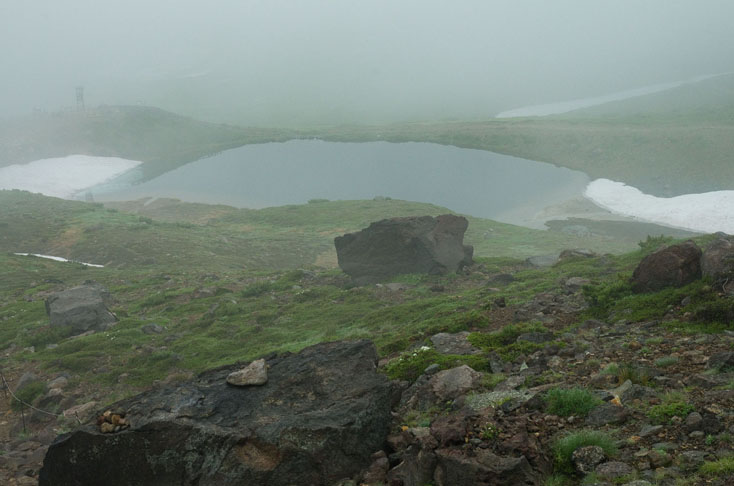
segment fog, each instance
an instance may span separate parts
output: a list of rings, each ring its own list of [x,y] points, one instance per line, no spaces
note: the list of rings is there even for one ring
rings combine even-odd
[[[734,3],[729,0],[553,0],[487,0],[465,1],[392,0],[334,1],[156,0],[1,0],[0,5],[0,117],[66,109],[75,105],[75,86],[84,86],[87,107],[102,104],[148,104],[210,121],[267,126],[489,118],[502,111],[525,106],[593,96],[707,74],[734,71]]]

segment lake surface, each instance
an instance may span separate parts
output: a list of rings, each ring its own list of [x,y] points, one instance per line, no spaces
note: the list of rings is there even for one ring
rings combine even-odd
[[[315,140],[295,140],[290,142],[247,145],[193,162],[143,183],[132,184],[135,172],[88,190],[97,201],[128,200],[149,197],[171,197],[191,202],[215,203],[251,208],[297,204],[320,198],[335,200],[371,199],[379,196],[437,204],[460,213],[534,227],[542,227],[536,216],[545,208],[582,195],[590,179],[583,173],[547,164],[489,152],[427,143],[340,143]]]

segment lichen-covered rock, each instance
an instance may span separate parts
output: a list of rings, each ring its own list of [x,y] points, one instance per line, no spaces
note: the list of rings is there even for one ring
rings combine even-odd
[[[720,234],[719,237],[706,246],[701,259],[701,268],[703,276],[709,277],[715,281],[724,280],[734,280],[734,236]]]
[[[430,216],[385,219],[371,224],[367,229],[337,237],[334,241],[340,268],[359,284],[375,283],[399,274],[412,273],[445,274],[455,272],[462,267],[472,263],[473,247],[463,244],[463,236],[469,224],[465,217],[452,215],[442,215],[434,218]]]
[[[61,326],[71,328],[73,334],[79,334],[87,331],[107,329],[117,321],[116,317],[109,311],[104,301],[110,297],[104,288],[96,284],[86,284],[80,286],[57,292],[48,297],[45,302],[46,311],[52,327]]]
[[[606,460],[606,454],[600,446],[592,446],[581,447],[573,451],[571,459],[577,471],[583,474],[591,474],[597,466]]]
[[[131,428],[114,434],[103,434],[94,426],[84,426],[60,437],[49,447],[39,479],[39,486],[59,486],[102,483],[109,486],[214,485],[222,486],[248,484],[268,485],[305,484],[313,485],[332,484],[345,477],[352,477],[370,465],[372,453],[383,448],[390,426],[390,387],[388,379],[376,371],[377,353],[370,341],[320,343],[298,353],[267,357],[268,383],[255,387],[237,387],[226,384],[226,377],[240,366],[228,366],[208,371],[191,381],[152,390],[109,406],[112,410],[125,410]]]
[[[668,246],[648,255],[641,261],[633,272],[632,281],[633,289],[637,292],[651,292],[660,290],[667,287],[680,287],[695,281],[701,277],[701,259],[702,253],[700,248],[691,240],[679,244]]]

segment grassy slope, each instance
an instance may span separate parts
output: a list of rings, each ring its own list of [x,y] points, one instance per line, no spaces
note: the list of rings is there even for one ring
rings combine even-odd
[[[335,269],[333,237],[385,217],[445,213],[445,208],[396,200],[323,202],[255,211],[163,200],[144,206],[142,202],[119,204],[117,209],[96,204],[60,200],[20,191],[0,191],[0,296],[1,346],[35,346],[36,353],[21,353],[19,358],[50,370],[67,370],[85,379],[114,381],[124,368],[134,386],[147,384],[176,369],[194,370],[263,353],[268,350],[296,349],[322,340],[351,337],[372,337],[384,352],[402,349],[411,341],[427,333],[466,327],[478,317],[468,311],[480,308],[488,292],[479,283],[493,273],[522,265],[518,258],[582,246],[602,251],[627,249],[635,243],[623,244],[605,237],[581,238],[560,232],[544,232],[473,218],[465,240],[475,245],[482,270],[468,278],[469,288],[455,276],[439,277],[408,276],[401,278],[419,286],[401,298],[377,288],[349,289],[348,279]],[[109,287],[116,300],[114,310],[122,320],[112,331],[69,341],[48,327],[43,302],[46,293],[76,285],[91,278]],[[505,295],[511,300],[557,284],[559,273],[539,284],[527,269],[526,283],[519,282]],[[108,265],[100,269],[13,255],[15,251],[43,253]],[[438,282],[457,289],[457,295],[432,294],[427,288]],[[566,267],[577,275],[609,271],[595,263],[578,268]],[[164,334],[149,336],[139,331],[146,322],[165,326]],[[45,344],[62,342],[57,349],[45,349]],[[293,269],[314,268],[316,272]]]

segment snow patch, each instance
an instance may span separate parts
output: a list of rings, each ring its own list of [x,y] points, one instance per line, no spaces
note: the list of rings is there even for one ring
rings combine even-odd
[[[16,164],[0,168],[0,189],[18,189],[66,199],[73,199],[76,194],[85,189],[110,180],[142,164],[143,162],[114,157],[89,156],[85,155],[71,155],[64,157],[43,159],[24,164]]]
[[[614,213],[653,223],[705,233],[723,232],[734,235],[734,190],[717,191],[697,194],[689,194],[668,198],[658,197],[646,194],[631,186],[606,179],[598,179],[590,182],[583,195],[596,204]]]
[[[91,267],[100,268],[104,268],[104,265],[95,264],[66,259],[62,257],[53,256],[33,253],[14,253],[14,255],[21,256],[31,256],[48,259],[61,262],[66,262],[75,263]]]

